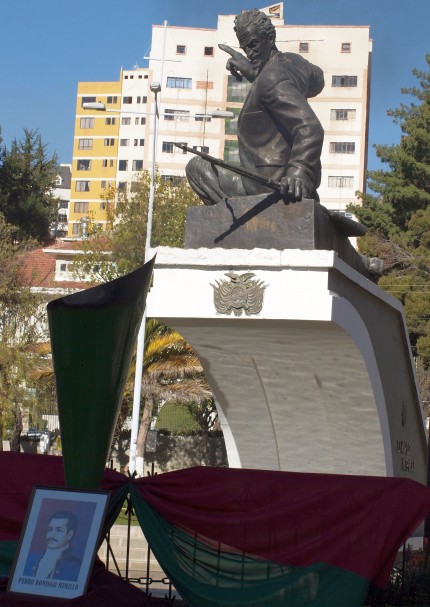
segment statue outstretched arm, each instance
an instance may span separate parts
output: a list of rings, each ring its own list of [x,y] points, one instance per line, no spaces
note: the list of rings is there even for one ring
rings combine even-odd
[[[243,54],[224,44],[219,44],[218,47],[225,52],[231,55],[226,64],[226,69],[239,81],[245,78],[252,83],[255,79],[257,74],[254,70],[250,61]]]

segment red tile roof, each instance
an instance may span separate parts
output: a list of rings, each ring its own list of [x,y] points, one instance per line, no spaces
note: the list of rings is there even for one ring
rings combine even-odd
[[[56,260],[55,255],[45,252],[48,250],[78,250],[82,247],[80,242],[66,242],[60,241],[44,249],[36,249],[23,255],[22,260],[22,283],[24,286],[48,288],[79,289],[85,289],[91,286],[88,282],[78,281],[55,281],[55,266]]]

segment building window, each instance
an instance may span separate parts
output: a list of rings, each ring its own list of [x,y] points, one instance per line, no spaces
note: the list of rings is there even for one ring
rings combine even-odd
[[[332,86],[335,87],[356,87],[357,85],[357,76],[352,76],[345,75],[341,76],[332,76]]]
[[[75,191],[79,191],[80,192],[85,191],[90,191],[90,181],[77,180],[75,186]]]
[[[177,45],[176,49],[176,53],[179,54],[186,54],[186,46],[184,45]]]
[[[94,118],[88,117],[84,118],[81,118],[80,121],[80,128],[85,129],[90,129],[94,128]]]
[[[354,180],[353,176],[329,176],[328,179],[328,187],[345,188],[345,187],[352,188],[354,185]]]
[[[126,182],[119,182],[118,185],[118,190],[123,191],[127,190],[126,189],[126,184],[127,186]]]
[[[130,142],[130,140],[128,139],[120,139],[120,146],[129,146]]]
[[[252,84],[246,80],[239,81],[238,82],[234,76],[228,76],[227,101],[234,102],[244,102],[249,90]]]
[[[102,166],[103,168],[107,168],[108,164],[108,159],[103,159],[102,162]]]
[[[91,160],[89,159],[78,159],[77,162],[77,170],[82,171],[87,171],[91,170]]]
[[[234,162],[238,163],[240,159],[239,160],[239,155],[238,142],[236,141],[225,141],[224,152],[224,159],[227,161]]]
[[[237,133],[237,129],[238,117],[240,112],[240,108],[232,108],[230,107],[226,109],[234,113],[234,117],[230,118],[226,118],[224,122],[225,124],[225,134],[230,135],[236,135]]]
[[[211,116],[209,115],[201,114],[197,114],[195,117],[195,121],[210,122],[211,122]]]
[[[183,122],[188,122],[189,120],[189,116],[190,112],[186,110],[176,110],[175,112],[175,116],[176,120]]]
[[[61,209],[68,209],[69,202],[70,201],[60,200],[58,208]]]
[[[330,145],[330,153],[343,154],[351,154],[355,153],[355,142],[331,142]]]
[[[116,123],[116,117],[107,117],[105,120],[105,124],[108,125],[115,125]]]
[[[146,123],[146,117],[140,117],[142,118],[136,117],[135,120],[135,125],[145,125]]]
[[[93,139],[79,139],[78,145],[78,149],[92,149],[93,147]]]
[[[102,180],[101,183],[101,189],[106,189],[106,186],[107,184],[106,180]]]
[[[96,102],[96,97],[90,96],[83,96],[81,100],[81,105],[82,107],[84,103],[92,103]]]
[[[341,52],[344,53],[350,53],[351,51],[351,43],[349,42],[345,42],[341,43]]]
[[[192,79],[190,78],[172,77],[167,77],[167,88],[172,88],[191,89],[192,87]]]
[[[114,146],[114,138],[105,138],[104,141],[104,146]]]
[[[132,163],[132,170],[135,171],[139,171],[143,169],[143,160],[133,160]]]
[[[205,46],[204,49],[204,56],[214,56],[214,47],[212,46]]]
[[[137,102],[138,103],[147,103],[147,96],[139,96],[138,95],[136,103]]]
[[[89,202],[83,202],[79,201],[74,203],[74,213],[88,213],[89,207]]]
[[[126,104],[132,104],[132,96],[127,96],[123,97],[123,103]]]
[[[175,145],[174,147],[174,142],[163,142],[162,145],[162,152],[165,153],[173,153],[174,151]]]
[[[117,102],[117,96],[108,96],[107,99],[107,104],[116,104]]]
[[[356,118],[356,110],[354,109],[331,109],[331,117],[330,115],[331,120],[338,120],[342,121],[347,120],[355,120]]]
[[[60,271],[62,272],[66,272],[67,270],[67,264],[65,263],[61,263],[60,266]]]
[[[302,53],[308,53],[309,51],[309,43],[307,42],[300,42],[299,45],[299,52]]]
[[[165,109],[164,119],[172,121],[172,120],[176,120],[184,122],[188,122],[190,113],[189,111],[185,110]]]
[[[198,151],[200,151],[206,154],[209,154],[209,147],[207,146],[193,146],[192,149]]]
[[[126,160],[119,160],[118,165],[118,170],[121,171],[126,171],[128,168],[128,161]]]
[[[175,110],[173,109],[165,109],[164,112],[164,120],[167,120],[172,121],[175,119],[175,115],[174,114]]]
[[[125,117],[121,118],[121,124],[124,125],[130,125],[131,123],[131,118],[129,117]]]
[[[80,224],[81,223],[73,223],[72,228],[72,233],[73,235],[77,235],[81,233]]]
[[[100,210],[102,211],[106,210],[106,202],[101,202],[100,205]]]
[[[139,145],[141,146],[145,146],[144,145],[145,140],[144,139],[140,139],[139,141]]]
[[[181,184],[185,179],[185,177],[184,176],[174,175],[160,175],[160,177],[161,181],[166,182],[172,185],[173,186],[177,186]]]

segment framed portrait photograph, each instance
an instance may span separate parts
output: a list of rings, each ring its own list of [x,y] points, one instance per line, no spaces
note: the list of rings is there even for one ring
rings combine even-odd
[[[75,490],[41,487],[35,487],[32,494],[7,590],[16,593],[66,598],[72,598],[83,595],[86,591],[95,555],[99,545],[100,536],[108,504],[109,492]]]

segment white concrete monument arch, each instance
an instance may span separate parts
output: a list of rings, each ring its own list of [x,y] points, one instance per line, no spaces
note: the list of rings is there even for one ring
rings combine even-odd
[[[219,248],[175,249],[160,247],[157,253],[153,286],[148,297],[148,315],[160,319],[178,331],[197,351],[214,394],[223,424],[230,466],[309,472],[403,476],[426,482],[427,448],[425,428],[401,304],[339,258],[336,252],[327,250],[223,249]]]

